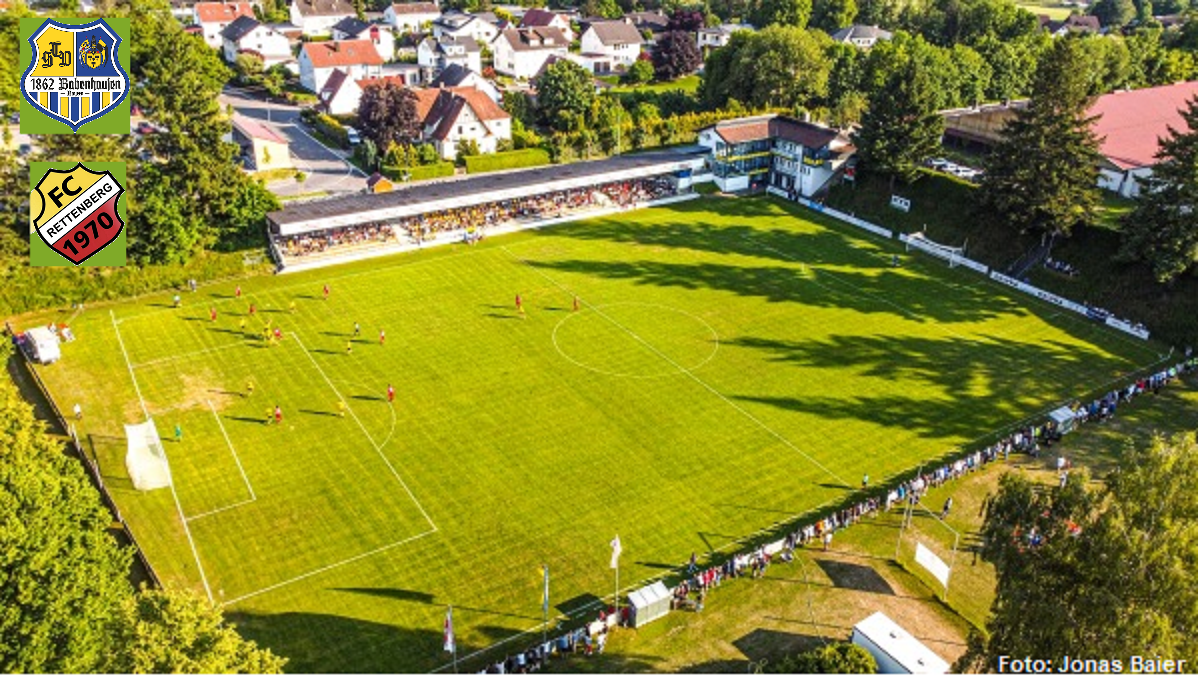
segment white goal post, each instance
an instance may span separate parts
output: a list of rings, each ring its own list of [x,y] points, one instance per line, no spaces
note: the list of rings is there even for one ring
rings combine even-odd
[[[135,425],[125,425],[127,440],[126,468],[135,488],[142,491],[147,491],[170,486],[172,482],[170,469],[162,443],[153,420],[149,418],[146,422]]]
[[[905,241],[907,252],[913,247],[947,261],[951,267],[955,267],[960,260],[965,258],[965,246],[953,247],[935,242],[929,239],[920,231],[906,236]]]

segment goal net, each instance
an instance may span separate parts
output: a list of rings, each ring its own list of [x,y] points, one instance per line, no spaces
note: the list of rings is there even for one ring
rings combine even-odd
[[[960,533],[943,521],[939,515],[926,508],[922,502],[914,505],[907,504],[903,513],[903,522],[900,528],[896,550],[896,560],[931,588],[947,597],[950,576],[960,544]]]
[[[965,257],[965,247],[953,247],[935,242],[929,239],[920,231],[907,236],[906,245],[907,250],[915,248],[947,261],[951,267],[955,267],[958,261]]]
[[[172,482],[167,458],[154,422],[151,418],[144,423],[136,425],[125,425],[128,446],[126,457],[126,466],[134,486],[138,490],[147,491],[170,486]]]

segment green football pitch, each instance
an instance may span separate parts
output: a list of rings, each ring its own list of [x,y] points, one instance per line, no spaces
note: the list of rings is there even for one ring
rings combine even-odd
[[[446,605],[453,604],[460,656],[501,642],[520,647],[541,633],[541,564],[549,565],[554,620],[590,613],[614,588],[609,542],[618,533],[624,546],[620,585],[629,589],[686,561],[692,552],[733,551],[740,539],[847,497],[867,472],[875,485],[1158,361],[1158,347],[1128,338],[933,259],[904,255],[902,268],[889,265],[898,247],[768,198],[706,199],[491,239],[475,247],[453,245],[306,273],[240,280],[201,288],[175,310],[169,293],[87,310],[69,322],[76,337],[57,364],[39,369],[62,410],[82,404],[81,436],[150,561],[164,582],[209,593],[247,634],[293,659],[289,669],[312,671],[420,671],[447,667],[440,634]],[[139,494],[126,476],[124,425],[144,420],[143,406],[157,423],[173,471],[174,488]],[[277,345],[259,338],[267,320],[285,334]],[[284,411],[282,425],[264,422],[276,404]]]

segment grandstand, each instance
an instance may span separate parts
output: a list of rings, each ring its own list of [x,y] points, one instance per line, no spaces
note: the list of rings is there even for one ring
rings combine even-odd
[[[432,244],[460,241],[476,241],[483,236],[580,219],[692,197],[690,189],[693,174],[704,167],[704,153],[700,151],[664,151],[627,155],[589,162],[464,177],[460,179],[420,184],[388,193],[344,196],[332,199],[290,205],[267,216],[272,254],[281,271],[294,271],[384,255]]]

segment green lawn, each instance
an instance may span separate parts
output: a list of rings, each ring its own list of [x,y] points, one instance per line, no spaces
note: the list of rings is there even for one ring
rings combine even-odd
[[[1037,15],[1043,14],[1048,16],[1052,20],[1060,21],[1068,17],[1073,12],[1072,8],[1049,1],[1038,2],[1034,0],[1021,0],[1015,4]]]
[[[629,589],[685,561],[691,552],[728,551],[759,530],[848,497],[865,471],[879,484],[936,456],[1086,393],[1157,359],[1157,346],[1133,341],[935,261],[909,255],[898,270],[888,265],[894,247],[775,200],[714,197],[564,226],[307,273],[244,280],[240,299],[232,282],[185,294],[183,309],[172,309],[169,293],[87,311],[69,322],[79,340],[64,346],[64,360],[40,371],[62,408],[83,404],[82,436],[160,577],[202,591],[198,556],[213,596],[250,636],[292,658],[292,671],[423,671],[446,665],[440,644],[445,605],[453,603],[462,655],[540,627],[540,564],[552,568],[554,615],[577,617],[612,589],[608,542],[618,532],[624,544],[621,584]],[[185,438],[165,443],[194,554],[170,490],[138,494],[125,473],[123,424],[142,419],[142,400],[165,438],[180,424]],[[266,319],[286,333],[281,345],[269,346],[256,338]],[[69,318],[65,314],[19,318],[20,327]],[[285,410],[284,425],[262,423],[275,403]],[[525,317],[512,308],[516,292],[524,297]],[[393,406],[383,396],[389,383],[399,393]]]
[[[617,85],[610,90],[617,93],[646,92],[657,93],[676,90],[688,93],[693,93],[698,89],[701,78],[697,75],[691,75],[667,82],[656,82],[642,85],[618,85],[619,79],[610,82]]]

